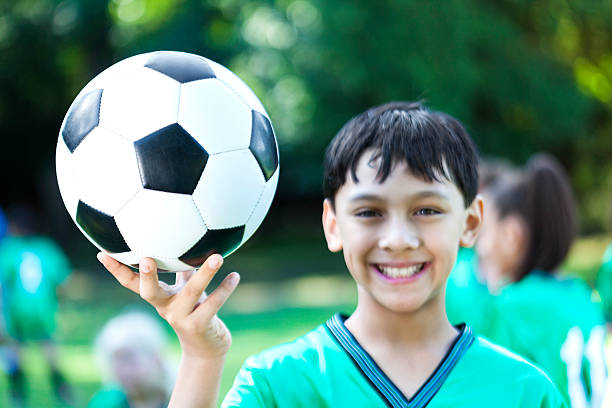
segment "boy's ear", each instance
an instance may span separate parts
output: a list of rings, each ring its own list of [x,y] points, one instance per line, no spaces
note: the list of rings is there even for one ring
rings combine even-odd
[[[338,231],[337,222],[334,209],[329,199],[325,199],[323,203],[323,208],[322,221],[325,237],[327,242],[328,248],[331,252],[339,252],[342,248],[342,243]]]
[[[466,210],[466,215],[463,232],[462,232],[460,240],[460,245],[464,247],[472,247],[475,243],[479,231],[482,225],[484,208],[482,195],[478,194]]]

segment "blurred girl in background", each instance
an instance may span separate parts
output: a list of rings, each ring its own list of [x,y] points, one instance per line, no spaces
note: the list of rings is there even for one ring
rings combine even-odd
[[[468,321],[474,327],[480,327],[491,318],[486,314],[489,309],[488,304],[491,300],[485,281],[478,270],[478,259],[475,247],[461,247],[458,252],[456,262],[447,282],[446,299],[447,314],[450,322],[455,325]],[[500,178],[512,173],[514,167],[507,161],[495,158],[481,159],[478,167],[479,177],[479,193],[481,193]]]
[[[573,408],[598,408],[602,406],[607,374],[604,355],[605,323],[600,305],[592,301],[592,290],[579,279],[559,277],[558,268],[567,255],[577,232],[576,208],[568,179],[561,165],[552,156],[539,154],[532,157],[522,169],[505,172],[482,190],[485,204],[483,225],[477,244],[478,272],[488,289],[488,299],[480,299],[474,305],[480,308],[480,319],[465,319],[478,333],[530,360],[543,369],[557,385]],[[468,296],[464,302],[472,303]]]

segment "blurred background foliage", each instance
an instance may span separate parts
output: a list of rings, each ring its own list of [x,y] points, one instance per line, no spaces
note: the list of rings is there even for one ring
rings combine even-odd
[[[347,119],[371,105],[395,99],[424,99],[432,108],[447,111],[462,120],[476,141],[483,156],[502,156],[520,164],[535,151],[553,152],[567,167],[579,199],[584,234],[607,229],[612,178],[612,38],[612,3],[592,0],[573,2],[566,0],[502,0],[495,2],[472,0],[437,2],[382,0],[374,4],[365,0],[289,0],[267,1],[220,0],[16,0],[0,4],[0,151],[3,185],[2,206],[18,200],[36,200],[59,226],[67,221],[55,185],[53,164],[56,135],[64,115],[74,96],[91,78],[112,63],[134,54],[161,49],[186,51],[204,55],[229,67],[251,86],[267,108],[276,128],[281,150],[282,169],[276,206],[291,208],[294,203],[319,202],[321,159],[325,145]]]

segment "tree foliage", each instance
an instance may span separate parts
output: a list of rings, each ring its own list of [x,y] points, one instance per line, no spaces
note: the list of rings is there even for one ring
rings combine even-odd
[[[474,0],[435,2],[395,0],[278,0],[274,1],[204,0],[17,0],[0,5],[0,87],[1,164],[3,172],[20,175],[5,181],[3,204],[16,199],[40,196],[42,175],[50,172],[58,127],[73,97],[86,82],[105,67],[127,56],[163,48],[198,53],[230,67],[251,86],[269,111],[279,137],[282,169],[279,191],[281,201],[319,197],[322,152],[332,136],[346,120],[370,106],[396,99],[424,99],[430,107],[451,113],[465,124],[484,155],[503,156],[519,164],[536,151],[550,151],[562,160],[570,172],[580,199],[585,231],[601,228],[607,219],[612,178],[611,102],[612,98],[612,7],[609,2],[554,0],[504,0],[497,2]]]

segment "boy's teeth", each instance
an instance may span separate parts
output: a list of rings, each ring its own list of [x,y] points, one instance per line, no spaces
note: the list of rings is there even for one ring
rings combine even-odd
[[[385,275],[394,278],[399,278],[408,277],[416,273],[422,269],[424,264],[414,265],[409,267],[401,268],[387,267],[379,266],[379,270]]]

